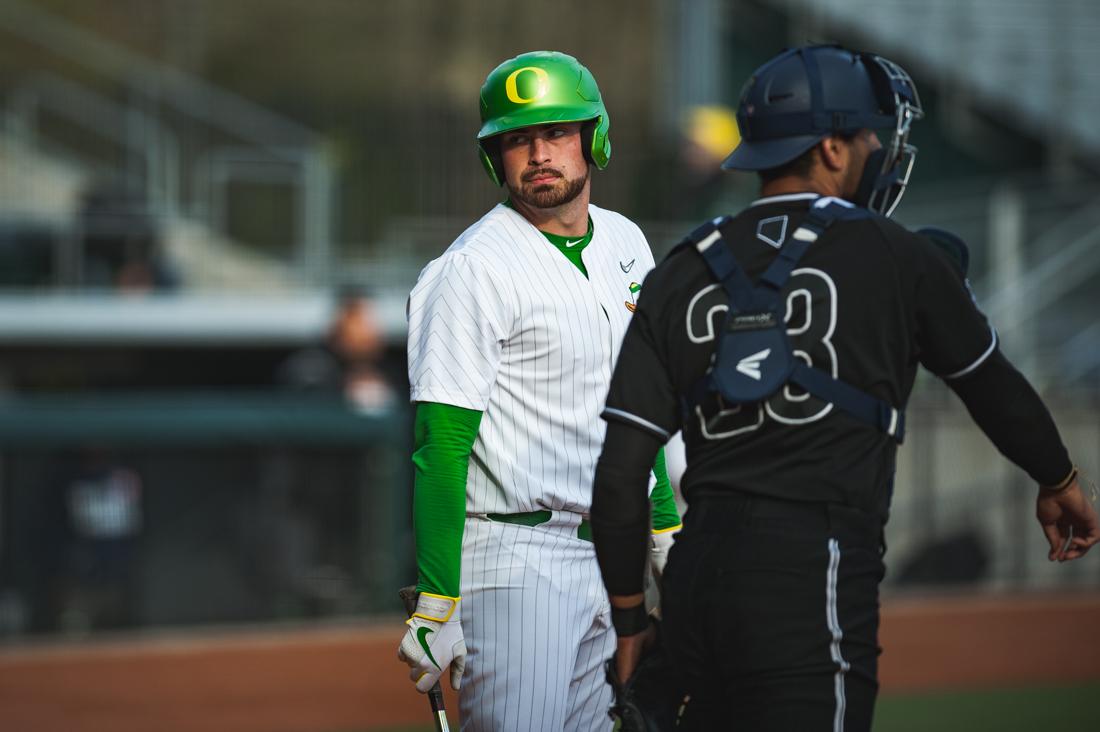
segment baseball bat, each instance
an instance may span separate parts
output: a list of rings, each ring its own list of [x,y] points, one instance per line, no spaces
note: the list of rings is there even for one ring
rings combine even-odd
[[[443,694],[438,680],[427,693],[432,711],[436,732],[450,732],[445,710]],[[411,617],[416,609],[418,601],[418,594],[414,586],[406,586],[399,589],[399,595],[404,605],[407,615]]]

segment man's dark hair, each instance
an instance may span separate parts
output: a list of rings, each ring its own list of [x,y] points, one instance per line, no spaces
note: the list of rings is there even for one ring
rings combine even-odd
[[[819,143],[815,143],[812,147],[797,157],[777,167],[758,171],[762,184],[767,184],[777,179],[790,176],[802,178],[808,178],[814,166],[814,153]],[[851,132],[841,132],[835,134],[848,143],[859,135],[859,130]]]
[[[778,179],[790,176],[802,178],[807,178],[814,165],[814,152],[817,146],[815,143],[811,148],[792,160],[773,168],[757,171],[762,184],[768,184]]]

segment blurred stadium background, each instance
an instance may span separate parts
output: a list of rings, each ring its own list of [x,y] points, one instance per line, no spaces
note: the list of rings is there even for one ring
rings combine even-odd
[[[477,89],[495,63],[524,50],[552,47],[579,56],[598,76],[612,118],[613,160],[594,180],[594,201],[638,220],[659,258],[700,217],[735,210],[754,198],[754,178],[717,172],[716,163],[737,140],[728,112],[750,70],[786,45],[829,39],[883,53],[909,68],[929,112],[912,136],[920,151],[912,186],[895,217],[910,225],[938,223],[970,241],[974,289],[1002,335],[1003,348],[1045,393],[1076,459],[1094,476],[1100,471],[1100,130],[1100,4],[1087,0],[674,0],[579,2],[276,0],[0,0],[0,727],[6,730],[251,729],[338,732],[426,720],[392,653],[400,632],[396,587],[413,579],[404,302],[420,268],[499,198],[476,160]],[[939,729],[1025,729],[1029,709],[1045,708],[1046,722],[1100,723],[1100,565],[1093,556],[1065,567],[1048,565],[1026,476],[997,456],[947,389],[923,378],[913,396],[888,535],[890,571],[885,584],[882,730]],[[975,722],[965,709],[1002,710],[1007,720]]]

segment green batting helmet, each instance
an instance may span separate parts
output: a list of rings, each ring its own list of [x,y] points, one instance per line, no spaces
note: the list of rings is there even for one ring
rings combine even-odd
[[[498,146],[487,141],[495,136],[511,130],[533,125],[563,122],[593,122],[582,127],[582,146],[587,160],[601,169],[606,168],[611,152],[609,133],[610,121],[595,79],[589,70],[573,57],[559,52],[537,51],[523,54],[502,63],[488,75],[480,91],[480,109],[482,126],[477,136],[481,160],[492,180],[499,185],[503,185],[504,177]]]

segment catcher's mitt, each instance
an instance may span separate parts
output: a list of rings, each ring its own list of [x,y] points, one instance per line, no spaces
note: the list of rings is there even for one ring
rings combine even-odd
[[[658,640],[642,658],[631,677],[624,683],[617,677],[617,653],[606,662],[606,677],[613,690],[614,700],[608,715],[617,722],[616,732],[660,732],[676,729],[686,702],[684,694],[680,691],[675,677],[664,653],[658,627]]]

